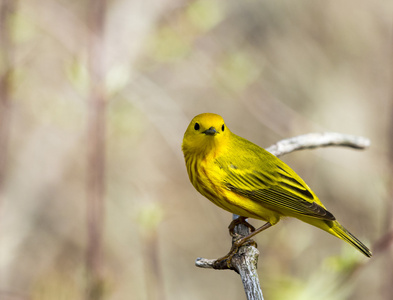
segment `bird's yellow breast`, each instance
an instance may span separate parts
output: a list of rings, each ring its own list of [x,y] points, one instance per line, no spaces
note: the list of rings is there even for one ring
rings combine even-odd
[[[195,157],[191,157],[186,160],[187,169],[190,180],[197,191],[221,208],[232,213],[246,217],[250,217],[266,221],[274,224],[278,222],[280,218],[280,214],[263,207],[260,202],[256,202],[235,193],[231,191],[225,183],[226,171],[224,167],[218,164],[214,157],[207,156],[203,159],[198,159]]]

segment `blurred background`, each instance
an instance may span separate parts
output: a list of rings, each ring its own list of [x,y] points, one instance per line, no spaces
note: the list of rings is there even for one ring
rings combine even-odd
[[[301,151],[281,157],[304,179],[341,223],[373,250],[374,256],[368,260],[344,242],[295,219],[287,219],[255,238],[261,253],[258,269],[265,299],[393,299],[393,117],[393,1],[345,0],[339,2],[304,0],[243,0],[171,0],[149,1],[125,0],[0,0],[0,299],[120,299],[246,299],[240,279],[235,272],[199,269],[193,265],[197,257],[217,258],[228,252],[231,242],[227,229],[232,217],[198,194],[189,182],[181,150],[182,137],[190,120],[201,112],[213,112],[222,115],[233,132],[265,148],[284,138],[311,132],[332,131],[363,136],[371,139],[371,147],[364,151],[341,148],[329,148]],[[263,222],[251,220],[252,225],[260,226]]]

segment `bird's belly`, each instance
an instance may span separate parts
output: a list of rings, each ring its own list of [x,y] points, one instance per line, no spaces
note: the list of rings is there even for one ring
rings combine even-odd
[[[272,224],[272,225],[278,222],[281,215],[276,212],[264,207],[259,203],[237,194],[230,190],[228,188],[220,179],[211,174],[217,174],[217,172],[208,172],[202,165],[199,169],[200,174],[196,177],[199,179],[193,183],[195,187],[200,193],[222,209],[241,216],[263,220]]]
[[[272,224],[273,225],[277,223],[280,219],[281,215],[280,214],[265,207],[260,204],[245,197],[238,195],[231,191],[228,190],[224,193],[226,194],[226,198],[230,204],[233,209],[231,212],[245,217],[249,217],[257,219],[263,220]]]
[[[191,181],[197,191],[221,208],[227,211],[241,216],[254,218],[266,221],[272,224],[272,225],[278,222],[281,216],[280,214],[265,207],[260,202],[253,201],[230,190],[225,184],[223,179],[227,175],[224,170],[220,168],[217,164],[211,163],[212,159],[204,160],[200,161],[195,159],[186,160],[187,170]]]

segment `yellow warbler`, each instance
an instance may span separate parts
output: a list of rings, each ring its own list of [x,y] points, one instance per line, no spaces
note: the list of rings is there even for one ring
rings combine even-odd
[[[343,227],[325,207],[314,193],[308,186],[292,169],[279,159],[267,151],[245,139],[234,134],[227,128],[222,117],[216,114],[204,113],[193,118],[184,135],[182,146],[189,178],[195,189],[204,196],[223,209],[244,217],[249,217],[266,221],[267,223],[241,240],[236,246],[239,246],[248,240],[253,235],[275,224],[283,217],[294,217],[319,228],[349,243],[368,257],[372,255],[371,251],[361,242]]]

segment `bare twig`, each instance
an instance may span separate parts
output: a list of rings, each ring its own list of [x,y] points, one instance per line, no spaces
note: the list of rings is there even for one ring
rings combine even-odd
[[[357,149],[365,149],[370,145],[370,141],[366,138],[358,136],[329,132],[323,133],[312,133],[298,136],[282,140],[271,146],[265,149],[277,157],[299,150],[316,148],[332,146],[340,146],[349,147]]]
[[[337,133],[311,133],[287,139],[282,140],[266,149],[274,155],[279,156],[303,149],[311,149],[320,147],[337,146],[349,147],[357,149],[365,149],[370,145],[370,141],[363,137],[356,136]],[[253,245],[245,245],[240,248],[238,253],[234,255],[229,268],[238,272],[242,279],[246,295],[248,300],[262,300],[263,298],[258,277],[257,268],[257,264],[259,252]],[[206,268],[212,268],[216,260],[212,259],[198,258],[195,263],[197,267]],[[235,227],[235,231],[242,236],[247,236],[249,228],[241,228],[246,226],[240,224]],[[221,269],[229,269],[226,265]],[[235,219],[240,216],[233,215]]]
[[[236,256],[232,258],[232,263],[236,268],[242,280],[244,290],[248,299],[257,300],[264,300],[258,276],[257,267],[259,252],[256,248],[251,246],[241,248]]]

